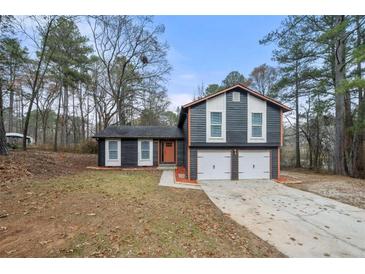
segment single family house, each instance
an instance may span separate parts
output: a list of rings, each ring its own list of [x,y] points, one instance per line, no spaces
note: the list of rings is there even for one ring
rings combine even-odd
[[[181,107],[177,127],[143,126],[111,126],[93,136],[98,140],[98,166],[134,167],[157,166],[172,164],[184,169],[186,179],[193,180],[228,179],[234,180],[245,179],[277,179],[280,174],[280,148],[283,143],[283,113],[292,109],[242,84],[238,84],[231,87],[189,103]]]

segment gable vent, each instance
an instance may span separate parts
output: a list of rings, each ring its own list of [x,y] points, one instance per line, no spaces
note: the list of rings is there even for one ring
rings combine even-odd
[[[232,101],[235,102],[240,102],[240,92],[233,92],[232,95]]]

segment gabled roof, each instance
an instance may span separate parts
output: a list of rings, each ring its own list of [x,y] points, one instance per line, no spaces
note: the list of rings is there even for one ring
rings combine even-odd
[[[239,88],[246,91],[252,95],[264,100],[268,101],[278,106],[283,109],[283,112],[291,111],[292,109],[286,106],[278,101],[267,96],[263,95],[259,92],[243,84],[240,83],[230,87],[222,90],[215,93],[196,100],[182,106],[182,108],[187,108],[200,103],[214,97],[219,95],[230,91],[234,89]]]
[[[93,138],[164,138],[168,139],[171,138],[175,139],[179,139],[183,138],[183,134],[181,129],[177,127],[152,126],[110,126],[105,129],[97,133]]]

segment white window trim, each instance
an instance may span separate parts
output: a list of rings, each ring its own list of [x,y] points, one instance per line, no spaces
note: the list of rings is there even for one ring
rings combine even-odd
[[[153,166],[153,140],[149,139],[139,139],[138,142],[138,166]],[[141,146],[142,141],[149,141],[150,151],[149,155],[149,159],[142,159]]]
[[[222,111],[210,111],[209,115],[211,116],[212,113],[220,113],[221,115],[221,123],[219,124],[213,124],[211,120],[210,122],[210,134],[212,134],[212,129],[211,131],[212,126],[220,126],[221,128],[220,136],[210,136],[210,138],[220,138],[218,139],[222,138],[223,133],[222,130],[223,119],[222,118],[223,116]],[[211,117],[209,118],[211,119]]]
[[[206,103],[206,142],[209,143],[225,143],[226,141],[226,95],[225,93],[223,94],[218,96],[211,99],[208,99]],[[221,137],[212,137],[211,134],[211,112],[221,112],[222,114],[221,135]]]
[[[254,124],[251,119],[251,129],[253,132],[252,128],[256,126],[257,127],[261,127],[261,136],[255,136],[251,138],[262,138],[263,136],[263,113],[261,112],[251,112],[252,117],[254,113],[255,114],[261,114],[261,124]]]
[[[266,101],[257,98],[252,95],[248,94],[247,103],[247,109],[248,113],[247,118],[247,142],[250,143],[266,143],[267,141],[267,109],[267,105]],[[262,113],[262,137],[253,137],[252,134],[252,113]]]
[[[119,139],[106,139],[105,142],[105,166],[121,166],[121,140]],[[109,142],[111,141],[117,141],[118,153],[118,158],[116,159],[110,159],[109,154]]]

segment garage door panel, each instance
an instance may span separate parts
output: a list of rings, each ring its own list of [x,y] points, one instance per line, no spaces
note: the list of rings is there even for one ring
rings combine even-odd
[[[239,179],[270,179],[270,151],[245,151],[241,150],[239,153]]]
[[[198,180],[203,180],[226,179],[231,179],[231,151],[198,151]]]

